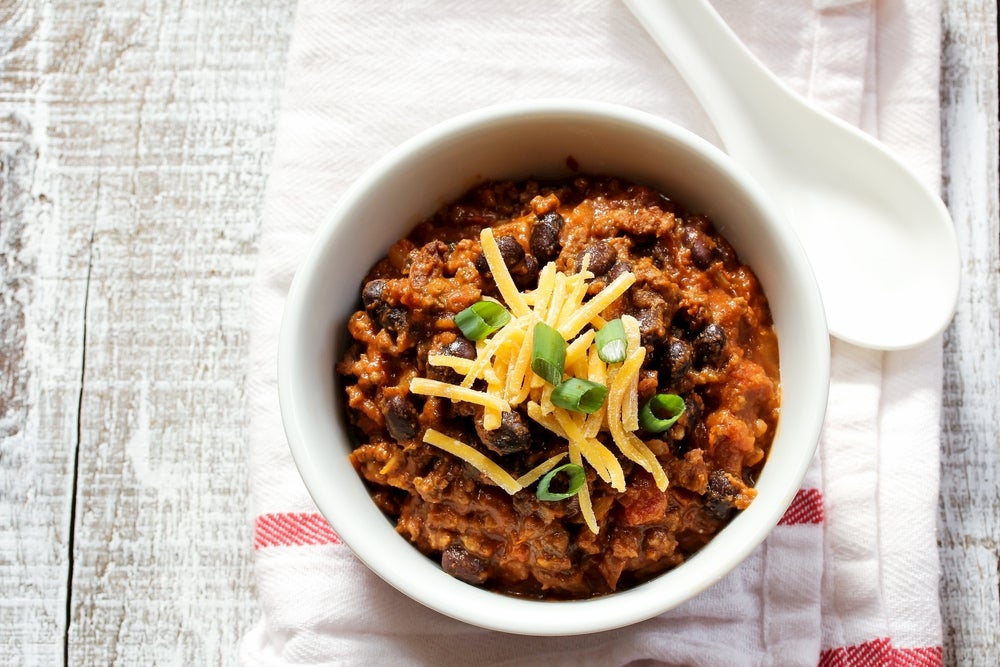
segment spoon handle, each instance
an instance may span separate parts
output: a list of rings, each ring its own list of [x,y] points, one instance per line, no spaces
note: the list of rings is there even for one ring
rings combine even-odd
[[[747,126],[766,127],[770,113],[797,96],[758,61],[706,0],[623,0],[625,4],[645,28],[682,76],[705,110],[730,154],[752,155],[755,132],[746,131]]]

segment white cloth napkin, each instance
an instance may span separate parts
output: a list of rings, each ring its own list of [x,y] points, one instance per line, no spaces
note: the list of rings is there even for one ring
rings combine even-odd
[[[716,136],[692,95],[623,5],[605,0],[512,0],[501,4],[444,0],[407,3],[300,0],[262,227],[253,319],[249,379],[251,489],[260,620],[240,644],[240,657],[246,664],[457,665],[879,665],[935,665],[941,662],[936,525],[941,367],[941,340],[912,351],[882,354],[834,342],[831,399],[820,451],[799,495],[773,534],[734,572],[707,592],[667,614],[629,628],[577,638],[533,638],[489,632],[440,616],[392,590],[357,561],[320,516],[296,473],[283,433],[277,406],[275,363],[276,340],[285,292],[317,225],[352,180],[390,148],[438,121],[471,109],[510,99],[565,96],[621,103],[667,117],[714,141]],[[835,0],[714,0],[716,8],[766,65],[798,91],[885,141],[934,186],[940,177],[938,126],[939,8],[934,0],[839,1]]]

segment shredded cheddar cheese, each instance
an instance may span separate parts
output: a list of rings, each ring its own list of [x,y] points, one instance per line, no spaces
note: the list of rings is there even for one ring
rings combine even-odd
[[[622,320],[626,335],[628,353],[622,367],[627,373],[622,377],[627,378],[628,385],[624,388],[624,402],[622,408],[621,422],[628,431],[634,431],[639,428],[638,413],[638,378],[645,355],[645,349],[641,344],[641,338],[638,321],[633,317],[625,315]]]
[[[513,495],[523,488],[521,484],[498,465],[474,448],[434,429],[428,429],[423,437],[423,441],[450,453],[472,465],[506,491]]]
[[[586,438],[579,426],[566,410],[556,410],[555,415],[556,419],[569,441],[578,447],[582,455],[588,460],[599,476],[616,490],[622,493],[625,489],[625,480],[621,466],[614,454],[595,438]]]
[[[459,373],[464,374],[469,372],[472,368],[474,361],[469,359],[449,355],[437,354],[432,355],[428,355],[427,361],[430,366],[447,367],[452,369]]]
[[[584,372],[581,374],[585,377],[589,362],[587,355],[588,350],[593,342],[596,332],[591,329],[580,335],[571,343],[567,347],[566,352],[565,365],[568,370],[573,369],[582,364]]]
[[[522,487],[526,487],[535,482],[555,467],[567,454],[564,452],[551,457],[517,479],[516,480]]]
[[[492,273],[498,289],[501,295],[515,316],[524,316],[530,312],[527,304],[523,296],[517,288],[507,268],[495,239],[491,228],[487,227],[482,230],[480,235],[483,254]]]
[[[636,319],[627,315],[621,317],[627,343],[625,360],[607,365],[599,356],[594,342],[597,331],[607,324],[602,314],[636,282],[633,273],[623,273],[585,302],[590,280],[594,278],[586,263],[572,276],[559,271],[551,261],[540,270],[536,289],[521,293],[516,287],[490,228],[484,228],[480,236],[482,251],[502,299],[513,315],[510,321],[487,338],[478,342],[476,360],[440,355],[428,355],[427,365],[451,368],[463,378],[458,385],[417,377],[409,382],[412,393],[483,405],[482,427],[487,431],[501,427],[502,413],[523,405],[528,417],[566,442],[566,451],[550,458],[516,479],[476,448],[429,428],[423,440],[469,463],[511,495],[539,480],[567,456],[572,463],[589,465],[600,479],[619,492],[625,491],[626,480],[619,456],[597,438],[601,432],[607,433],[620,455],[649,471],[660,491],[667,489],[668,478],[656,456],[634,432],[638,429],[638,381],[645,353]],[[533,327],[540,321],[558,331],[567,342],[564,371],[566,376],[582,378],[609,388],[605,402],[590,415],[556,406],[551,400],[554,387],[531,370]],[[589,485],[585,483],[576,494],[582,515],[591,532],[598,533],[599,526],[591,501]],[[485,392],[471,388],[477,380],[486,382]]]
[[[570,310],[570,316],[555,327],[566,339],[575,336],[592,319],[598,316],[619,297],[635,282],[636,278],[632,272],[622,273],[589,301],[581,307]],[[563,313],[568,309],[564,308]]]
[[[436,380],[421,378],[413,378],[410,383],[410,391],[417,394],[447,398],[453,401],[463,401],[502,411],[510,410],[509,404],[501,398],[488,393],[454,385]]]
[[[494,358],[503,346],[513,338],[519,336],[523,337],[526,333],[530,318],[530,314],[514,319],[495,333],[492,337],[484,341],[480,341],[477,346],[477,358],[461,383],[462,387],[470,387],[476,379],[483,377],[487,369],[494,369]]]
[[[584,484],[578,492],[577,497],[581,512],[587,525],[591,532],[595,534],[599,533],[599,528],[593,508],[588,484]],[[582,457],[578,449],[571,442],[568,449],[569,453],[570,461],[578,465],[582,465]]]
[[[600,358],[596,346],[590,348],[588,355],[587,374],[587,379],[594,382],[607,386],[608,382],[607,377],[607,368],[605,363]],[[597,411],[587,416],[584,428],[584,433],[587,438],[595,438],[600,431],[603,424],[606,418],[607,408],[607,399]]]

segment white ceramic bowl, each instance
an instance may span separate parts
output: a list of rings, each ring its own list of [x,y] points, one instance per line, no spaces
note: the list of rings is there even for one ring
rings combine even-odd
[[[433,128],[398,147],[363,175],[343,197],[321,229],[289,292],[281,330],[278,360],[280,406],[286,434],[300,474],[317,505],[339,536],[370,569],[406,595],[443,614],[483,627],[521,634],[560,635],[596,632],[635,623],[679,605],[723,577],[760,544],[788,507],[814,454],[826,406],[829,370],[829,341],[820,299],[809,265],[792,231],[753,181],[713,145],[666,121],[632,109],[585,101],[551,100],[508,104],[463,115]],[[677,568],[635,588],[596,599],[562,602],[525,600],[485,591],[453,578],[408,543],[376,507],[348,459],[350,447],[340,393],[335,388],[333,365],[345,346],[346,320],[358,304],[361,281],[372,264],[419,221],[486,178],[567,176],[567,156],[575,158],[581,172],[613,174],[658,188],[692,211],[706,213],[756,273],[768,297],[779,339],[783,402],[777,435],[757,485],[759,496],[701,551]]]

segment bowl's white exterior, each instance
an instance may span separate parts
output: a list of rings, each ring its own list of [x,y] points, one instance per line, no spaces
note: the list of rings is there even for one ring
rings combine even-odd
[[[829,371],[829,342],[820,298],[809,265],[792,231],[754,183],[718,149],[694,135],[662,119],[627,108],[585,101],[550,100],[507,104],[464,115],[433,128],[398,147],[368,171],[346,193],[321,229],[289,292],[280,334],[278,372],[281,413],[291,452],[310,494],[335,531],[363,562],[389,584],[434,610],[482,627],[522,634],[557,635],[597,632],[644,620],[682,603],[723,577],[761,543],[795,495],[816,447],[826,406]],[[755,271],[769,299],[779,338],[783,405],[777,436],[757,486],[759,497],[700,552],[682,566],[634,589],[591,600],[566,602],[532,601],[490,593],[454,579],[407,543],[377,509],[348,460],[349,444],[332,368],[345,343],[346,319],[357,306],[361,279],[392,243],[440,206],[487,178],[568,176],[567,157],[572,156],[581,172],[614,174],[656,187],[693,211],[706,213]]]

